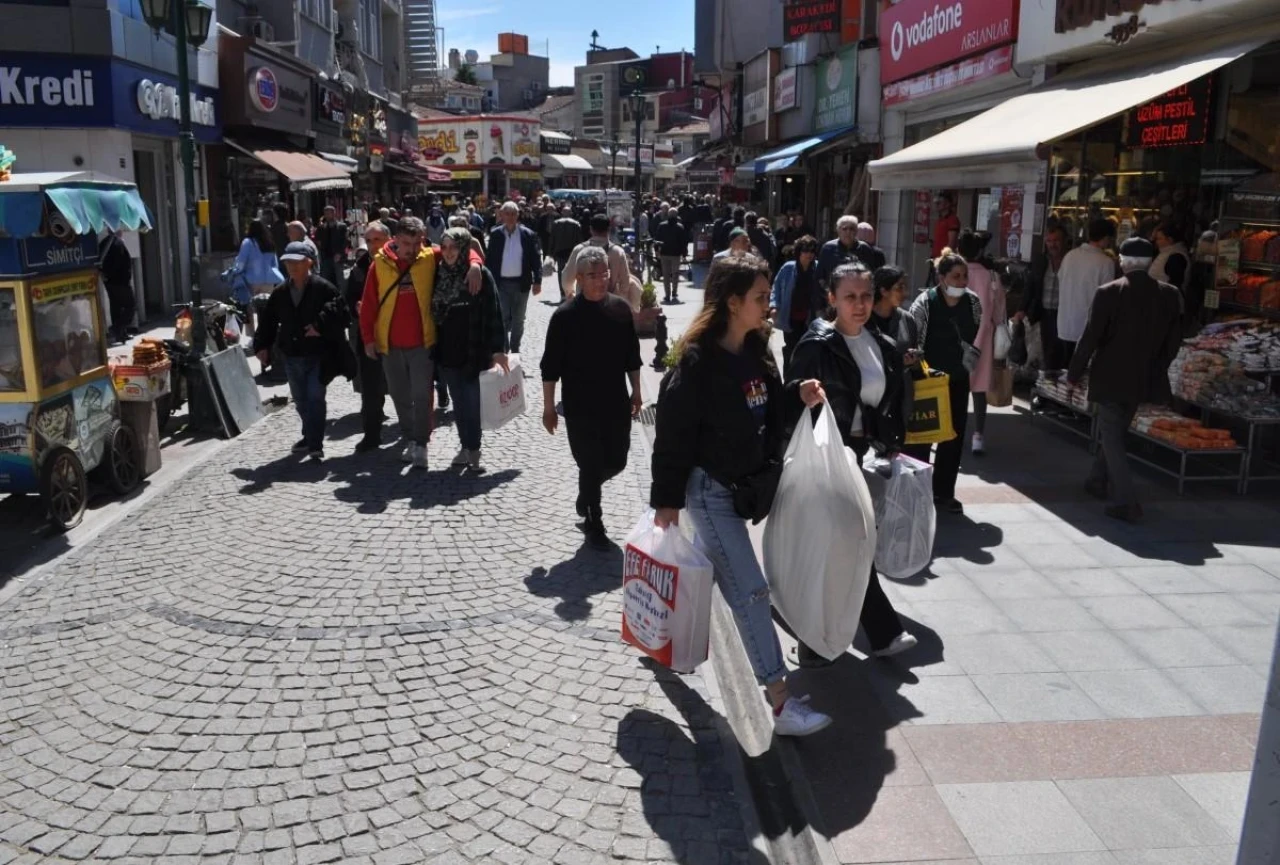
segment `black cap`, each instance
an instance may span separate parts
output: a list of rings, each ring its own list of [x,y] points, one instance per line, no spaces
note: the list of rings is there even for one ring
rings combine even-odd
[[[1137,258],[1153,258],[1158,254],[1154,244],[1143,238],[1135,236],[1127,239],[1119,246],[1119,254],[1124,257]]]

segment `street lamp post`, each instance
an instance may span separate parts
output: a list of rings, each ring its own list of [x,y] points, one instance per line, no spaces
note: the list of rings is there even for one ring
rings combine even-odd
[[[616,166],[620,141],[618,133],[615,131],[612,138],[612,155],[611,172],[610,187],[615,189],[617,188],[616,171]]]
[[[632,106],[636,124],[635,131],[635,162],[634,171],[635,197],[633,215],[633,220],[638,246],[640,240],[639,231],[641,207],[641,194],[642,172],[641,148],[642,128],[646,104],[644,93],[638,89],[632,95]]]

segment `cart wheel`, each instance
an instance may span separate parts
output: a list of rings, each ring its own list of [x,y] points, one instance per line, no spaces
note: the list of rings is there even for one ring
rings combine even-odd
[[[116,421],[112,425],[108,434],[102,462],[95,470],[101,480],[117,494],[124,495],[134,490],[140,483],[142,478],[140,458],[137,437],[132,429]]]
[[[60,530],[71,530],[80,523],[86,510],[88,497],[87,479],[83,466],[74,453],[65,448],[59,448],[47,455],[41,474],[41,494],[45,502],[49,518]]]

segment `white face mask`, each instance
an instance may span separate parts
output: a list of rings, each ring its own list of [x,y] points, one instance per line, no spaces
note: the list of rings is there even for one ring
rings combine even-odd
[[[955,298],[963,297],[966,291],[966,287],[959,287],[947,286],[945,289],[945,293],[948,297]]]

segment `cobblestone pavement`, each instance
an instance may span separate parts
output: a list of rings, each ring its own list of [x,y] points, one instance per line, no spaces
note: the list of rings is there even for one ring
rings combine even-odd
[[[75,551],[0,608],[0,862],[472,863],[757,862],[701,679],[653,672],[617,639],[621,551],[584,548],[573,511],[576,477],[563,433],[551,439],[539,426],[540,388],[536,374],[526,382],[529,414],[486,438],[486,475],[464,476],[447,468],[458,441],[446,419],[431,445],[432,468],[424,475],[399,464],[395,451],[356,457],[357,401],[343,381],[331,388],[329,460],[304,464],[287,452],[298,431],[292,410],[272,415],[183,482],[85,549]],[[647,483],[647,451],[637,427],[630,469],[606,488],[607,528],[620,540],[640,512]],[[535,366],[550,308],[536,301],[529,310],[528,359]]]

